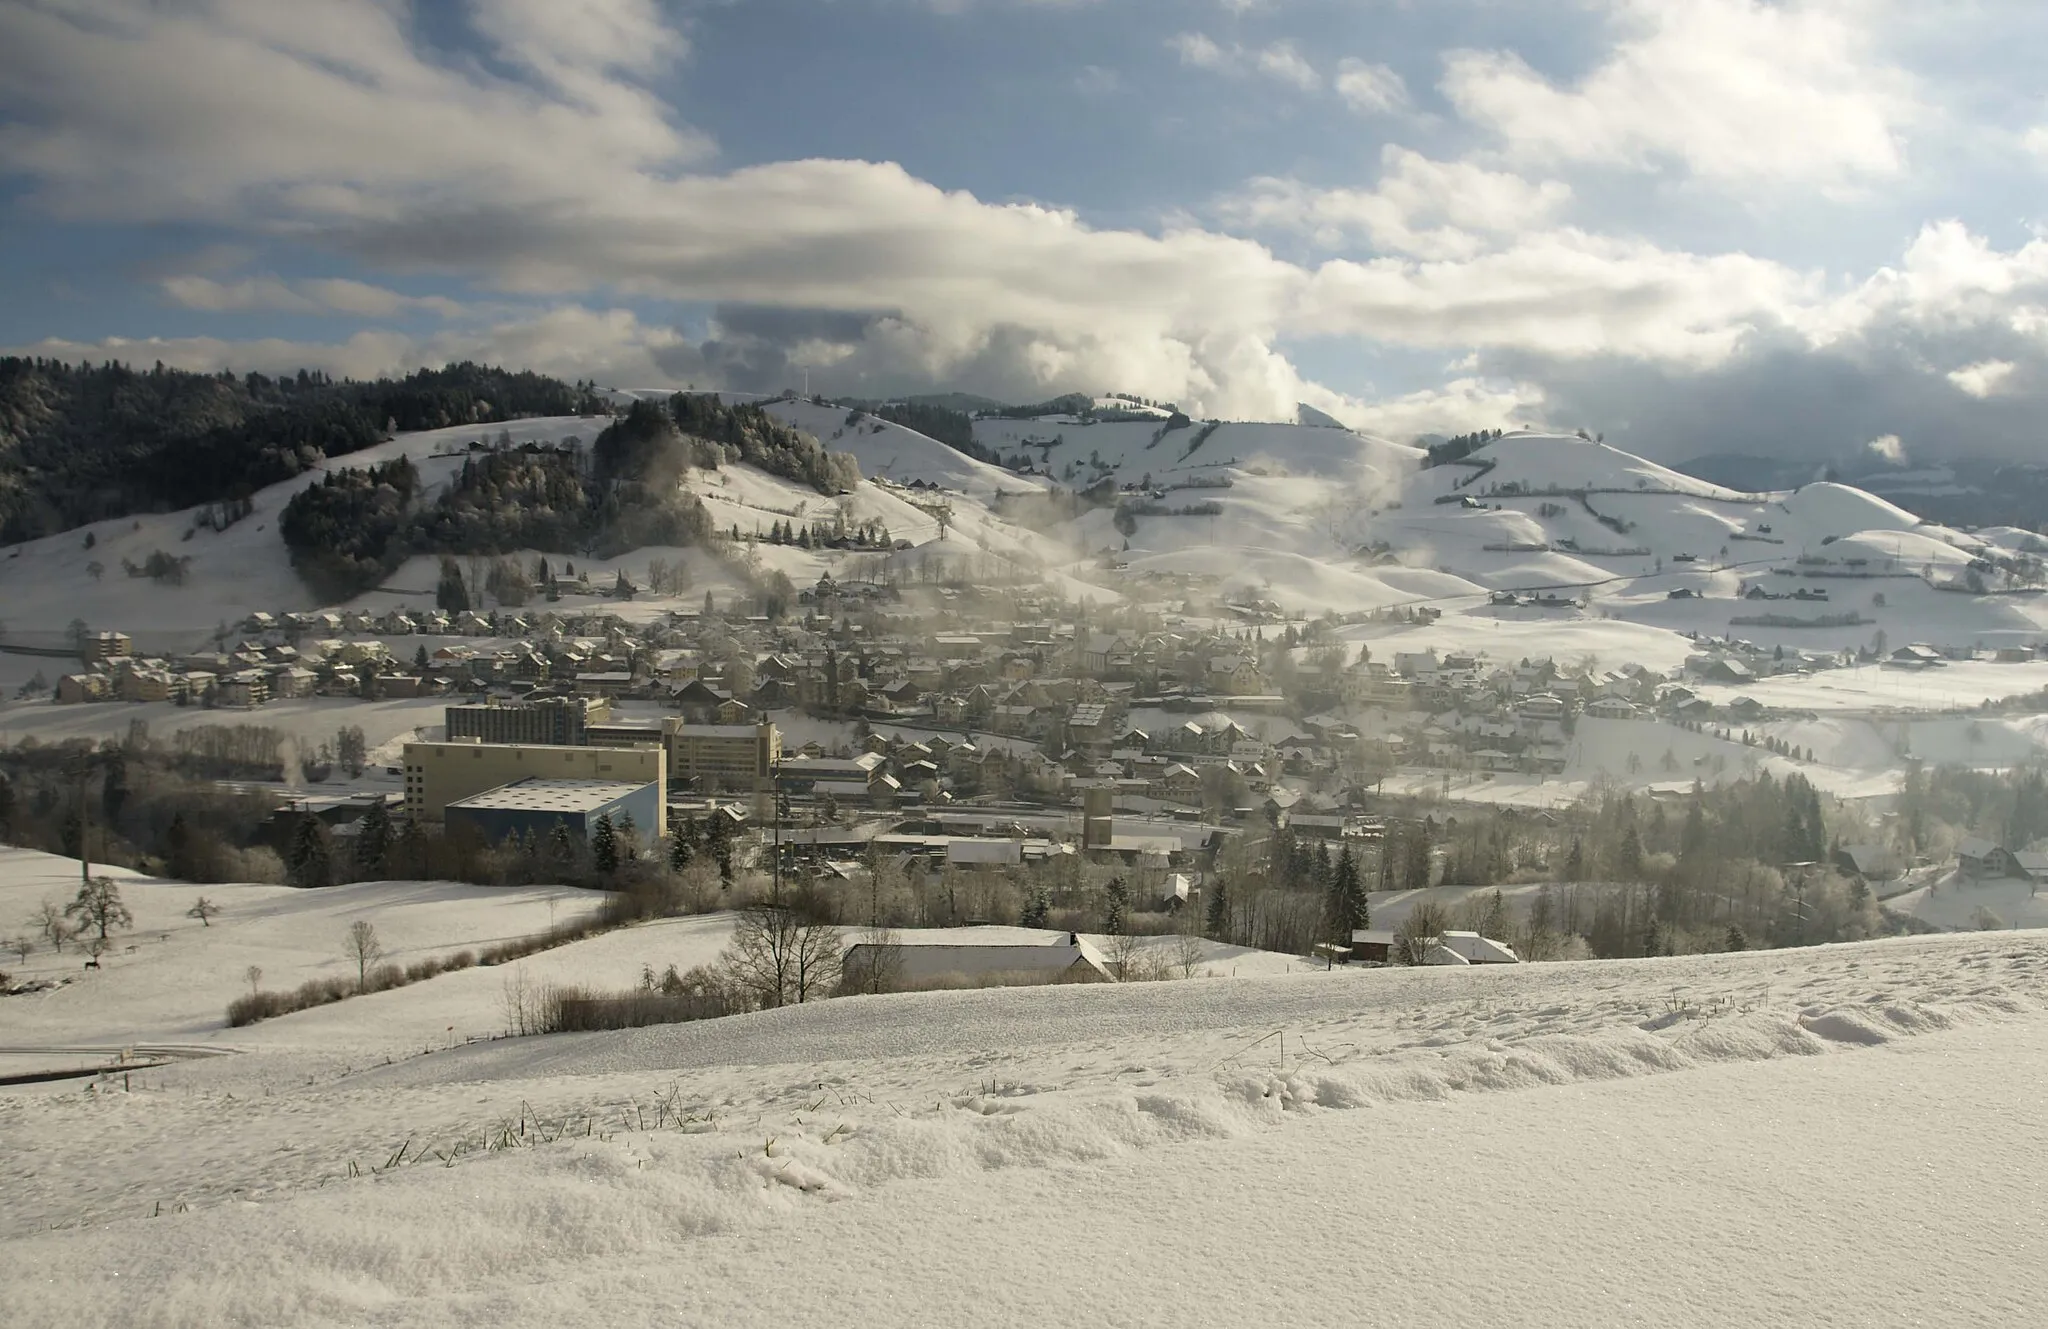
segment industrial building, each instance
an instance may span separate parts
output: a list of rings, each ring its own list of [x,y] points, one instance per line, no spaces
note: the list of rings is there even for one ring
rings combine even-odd
[[[475,830],[487,843],[496,844],[516,835],[542,840],[564,826],[572,838],[588,843],[602,817],[608,816],[616,828],[630,821],[636,835],[644,840],[659,836],[665,801],[659,781],[643,782],[545,778],[527,778],[448,803],[444,811],[445,825],[450,832],[465,827]]]
[[[692,780],[699,791],[751,792],[763,788],[781,759],[780,733],[769,721],[754,725],[688,725],[671,716],[663,722],[670,771],[677,780]]]
[[[600,748],[525,744],[489,744],[466,740],[449,742],[420,742],[404,745],[406,815],[420,824],[439,823],[448,804],[525,779],[534,778],[607,781],[666,787],[668,769],[666,749],[659,747]],[[639,822],[659,836],[667,834],[665,805],[654,819]]]
[[[470,739],[495,744],[585,745],[589,728],[603,725],[609,720],[611,704],[607,698],[555,696],[518,701],[454,705],[444,708],[445,734],[449,740]]]

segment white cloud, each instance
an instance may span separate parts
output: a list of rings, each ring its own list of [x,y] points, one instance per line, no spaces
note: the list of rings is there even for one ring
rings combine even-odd
[[[1321,87],[1322,78],[1291,41],[1277,41],[1262,48],[1250,48],[1236,42],[1226,47],[1199,30],[1178,33],[1167,39],[1167,46],[1176,53],[1184,66],[1237,76],[1256,73],[1304,91],[1314,91]]]
[[[1370,63],[1354,57],[1348,57],[1341,61],[1334,83],[1335,89],[1352,109],[1363,114],[1394,112],[1405,106],[1408,99],[1407,89],[1399,74],[1385,64]]]
[[[1412,346],[1516,348],[1558,359],[1613,354],[1648,362],[1697,367],[1721,362],[1754,330],[1779,326],[1787,312],[1818,296],[1818,280],[1746,254],[1697,255],[1565,228],[1524,237],[1501,249],[1464,260],[1427,262],[1391,257],[1362,262],[1335,259],[1319,268],[1298,312],[1299,327],[1332,335],[1365,335]]]
[[[286,6],[251,0],[220,0],[209,6],[135,6],[116,0],[66,0],[52,5],[0,9],[0,103],[32,112],[0,120],[0,169],[36,180],[35,201],[63,215],[110,215],[133,221],[201,218],[233,222],[279,208],[389,217],[421,199],[569,200],[624,176],[671,170],[707,157],[704,136],[670,122],[665,104],[625,75],[648,67],[635,46],[660,29],[644,0],[604,8],[613,21],[596,24],[586,12],[528,0],[519,11],[479,3],[478,21],[502,58],[535,74],[538,84],[495,77],[472,61],[437,65],[416,49],[399,7],[371,0],[310,0]],[[518,12],[540,27],[517,27]]]
[[[1257,53],[1256,62],[1259,72],[1306,91],[1316,90],[1321,84],[1320,76],[1291,43],[1283,41],[1274,43]]]
[[[2026,131],[2022,138],[2022,146],[2044,165],[2048,165],[2048,126],[2036,126]]]
[[[169,298],[183,307],[210,312],[276,311],[297,313],[342,314],[381,319],[412,310],[428,311],[445,318],[461,317],[466,311],[462,303],[440,296],[411,296],[357,280],[341,278],[314,278],[288,282],[271,274],[225,281],[189,273],[163,278],[159,285]]]
[[[1895,175],[1903,166],[1899,128],[1914,113],[1905,76],[1870,59],[1860,20],[1869,5],[1862,0],[1612,0],[1626,35],[1606,60],[1572,87],[1560,87],[1511,52],[1462,50],[1447,54],[1442,89],[1464,118],[1499,135],[1512,153],[1535,160],[1575,160],[1635,166],[1676,159],[1697,175],[1726,181],[1768,180],[1829,185],[1860,177]]]
[[[1261,180],[1224,208],[1236,221],[1342,241],[1364,236],[1383,256],[1309,266],[1284,261],[1259,242],[1183,224],[1156,233],[1092,228],[1071,212],[944,191],[890,163],[791,160],[720,173],[702,165],[707,145],[646,91],[643,79],[684,53],[681,39],[634,26],[655,11],[627,5],[587,31],[563,32],[545,4],[522,27],[501,9],[480,20],[501,65],[436,60],[383,0],[311,0],[287,9],[248,0],[179,7],[55,0],[0,8],[0,170],[18,175],[40,205],[77,218],[199,223],[278,247],[346,254],[351,270],[451,276],[560,307],[484,323],[475,304],[409,296],[369,282],[246,275],[246,263],[185,261],[150,278],[191,308],[346,312],[370,320],[430,309],[460,323],[420,337],[372,330],[332,344],[203,340],[98,343],[62,354],[367,374],[458,357],[491,358],[615,382],[732,382],[810,360],[852,385],[945,382],[1007,396],[1110,384],[1234,418],[1287,418],[1298,400],[1400,436],[1423,418],[1468,429],[1551,400],[1567,418],[1619,422],[1601,402],[1686,402],[1693,417],[1715,413],[1677,388],[1853,352],[1874,368],[1855,382],[1903,382],[1946,409],[2020,412],[2048,362],[2048,238],[2002,252],[1954,221],[1926,227],[1895,265],[1848,286],[1750,254],[1694,252],[1564,226],[1571,189],[1527,164],[1547,155],[1626,161],[1676,154],[1707,175],[1758,169],[1711,129],[1681,117],[1639,127],[1629,115],[1661,105],[1642,86],[1658,70],[1753,137],[1805,139],[1799,95],[1835,96],[1827,80],[1800,86],[1798,41],[1812,6],[1764,19],[1732,0],[1687,0],[1671,13],[1789,24],[1794,55],[1728,65],[1729,42],[1702,51],[1689,83],[1669,33],[1640,8],[1646,35],[1569,90],[1526,81],[1472,112],[1516,150],[1502,158],[1443,162],[1391,147],[1371,189],[1317,190],[1287,179]],[[1276,347],[1307,335],[1478,354],[1453,386],[1369,407],[1305,381]],[[632,300],[726,305],[726,321],[701,345],[612,305]],[[1258,79],[1261,52],[1185,33],[1176,47],[1191,64]],[[1774,170],[1781,152],[1837,172],[1881,164],[1852,132],[1832,149],[1754,147]],[[1589,135],[1585,151],[1515,116],[1547,98]],[[1796,85],[1793,103],[1768,86],[1754,99],[1785,122],[1768,126],[1738,92],[1747,77]],[[1858,408],[1850,448],[1889,432],[1922,435]],[[792,314],[780,330],[729,312],[737,304]]]
[[[1485,428],[1510,428],[1543,422],[1544,397],[1540,389],[1528,383],[1461,377],[1436,387],[1367,402],[1331,395],[1328,401],[1305,396],[1309,404],[1325,410],[1351,427],[1402,442],[1427,433],[1455,434]]]
[[[1981,400],[1998,394],[2017,367],[2014,362],[2007,360],[1987,360],[1965,366],[1946,374],[1947,380],[1967,395]]]
[[[1363,235],[1379,250],[1432,258],[1470,257],[1490,246],[1489,237],[1541,230],[1571,198],[1571,188],[1559,181],[1532,182],[1514,173],[1490,170],[1470,162],[1441,162],[1392,144],[1382,150],[1382,174],[1373,189],[1313,189],[1289,178],[1260,178],[1221,205],[1223,216],[1245,227],[1302,232],[1325,248],[1340,248],[1349,237]]]
[[[1168,39],[1168,46],[1178,54],[1182,64],[1191,67],[1223,71],[1232,66],[1233,57],[1206,34],[1199,32],[1182,32]]]
[[[524,366],[570,378],[594,378],[607,384],[679,385],[686,379],[663,365],[678,352],[694,353],[684,338],[672,329],[643,324],[631,311],[565,306],[526,318],[472,328],[450,329],[422,338],[388,330],[367,329],[336,343],[269,338],[234,340],[209,337],[141,338],[111,337],[89,342],[53,338],[9,350],[9,354],[40,355],[69,361],[114,359],[146,363],[159,359],[171,366],[205,373],[224,369],[290,372],[302,367],[342,377],[375,378],[466,359]]]
[[[1868,451],[1895,465],[1904,465],[1906,458],[1906,453],[1901,439],[1895,434],[1887,434],[1871,440],[1865,445]]]

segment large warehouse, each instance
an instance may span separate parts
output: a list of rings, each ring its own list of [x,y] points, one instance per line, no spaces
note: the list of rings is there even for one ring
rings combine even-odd
[[[566,826],[571,837],[587,843],[601,817],[608,815],[616,827],[629,817],[643,841],[661,836],[665,800],[661,783],[551,778],[527,778],[448,803],[444,810],[445,826],[451,833],[463,825],[475,829],[487,843],[495,845],[516,834],[540,839],[552,835],[558,825]]]

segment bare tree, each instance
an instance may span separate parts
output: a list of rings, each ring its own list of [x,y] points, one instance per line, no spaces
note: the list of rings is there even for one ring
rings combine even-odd
[[[1119,982],[1136,980],[1139,976],[1140,954],[1143,948],[1143,939],[1133,934],[1119,932],[1111,935],[1106,939],[1105,952],[1110,972]]]
[[[204,927],[210,927],[210,918],[221,914],[221,908],[207,897],[200,896],[191,908],[186,911],[186,916],[199,919]]]
[[[738,917],[733,939],[721,956],[721,965],[760,1006],[773,1007],[802,1002],[828,993],[838,983],[841,967],[841,940],[838,928],[797,907],[762,905],[743,910]]]
[[[373,925],[368,920],[358,919],[349,928],[345,942],[344,955],[357,963],[359,976],[358,993],[367,991],[367,970],[383,957],[384,952]]]
[[[244,976],[250,984],[253,996],[258,990],[263,971],[261,966],[251,964],[245,970]]]
[[[524,1035],[540,1032],[545,995],[540,986],[531,982],[524,968],[515,968],[502,982],[501,1003],[507,1019],[507,1033],[514,1035]]]
[[[36,944],[35,940],[31,935],[24,933],[15,935],[7,941],[7,949],[14,951],[18,956],[21,962],[25,962],[34,949]]]
[[[1441,941],[1444,932],[1450,928],[1451,921],[1443,906],[1434,901],[1424,900],[1416,903],[1396,930],[1390,957],[1396,964],[1419,965],[1426,963],[1428,955]]]
[[[37,932],[50,942],[54,951],[61,954],[65,942],[76,936],[62,906],[51,900],[44,900],[31,917],[31,922]]]
[[[1193,978],[1200,972],[1207,953],[1203,939],[1198,929],[1199,921],[1192,907],[1183,910],[1183,925],[1172,946],[1171,964],[1181,978]]]
[[[842,960],[842,991],[875,994],[898,991],[902,987],[905,957],[899,934],[893,929],[883,929],[873,933],[856,950],[847,954]]]
[[[132,916],[122,900],[117,887],[112,879],[102,876],[82,883],[76,896],[64,909],[65,918],[77,918],[79,931],[94,930],[98,942],[105,943],[110,929],[132,927]]]

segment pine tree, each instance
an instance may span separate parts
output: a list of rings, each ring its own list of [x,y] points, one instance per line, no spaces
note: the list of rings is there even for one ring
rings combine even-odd
[[[1206,933],[1212,940],[1224,940],[1228,926],[1229,908],[1226,884],[1219,877],[1208,889],[1206,920]]]
[[[1334,941],[1348,943],[1354,930],[1367,926],[1369,919],[1369,905],[1350,846],[1344,846],[1331,872],[1328,899]]]
[[[1746,935],[1739,925],[1731,924],[1727,930],[1725,938],[1725,949],[1731,952],[1748,950],[1749,944]]]
[[[671,827],[668,852],[668,863],[671,870],[680,872],[689,867],[695,855],[695,829],[694,818],[682,817],[677,819]]]
[[[564,880],[570,876],[576,864],[575,845],[565,821],[558,819],[547,840],[544,860],[548,877],[557,880]]]
[[[392,832],[388,806],[382,795],[376,795],[359,820],[354,850],[356,871],[359,879],[382,880],[388,873],[388,856]]]
[[[1574,836],[1564,867],[1564,880],[1573,883],[1584,879],[1584,858],[1583,845],[1578,837]]]
[[[466,612],[471,606],[468,590],[458,564],[454,558],[443,556],[440,565],[440,574],[436,592],[437,607],[450,613]]]
[[[591,848],[593,864],[599,874],[608,878],[616,872],[619,861],[619,846],[617,833],[609,813],[601,813],[591,837]]]
[[[732,822],[721,813],[714,812],[709,816],[704,838],[705,847],[718,864],[722,882],[729,887],[733,880]]]
[[[287,884],[304,889],[320,889],[334,884],[329,842],[324,825],[314,815],[302,815],[295,831],[285,859]]]
[[[1026,928],[1041,929],[1047,926],[1050,907],[1050,898],[1044,887],[1041,885],[1034,888],[1027,900],[1020,914],[1019,925]]]
[[[1105,888],[1104,923],[1103,931],[1109,935],[1121,935],[1124,928],[1126,912],[1130,901],[1128,887],[1122,875],[1112,876]]]
[[[170,876],[183,880],[191,880],[195,874],[192,853],[192,836],[181,812],[175,814],[165,833],[166,870]]]

